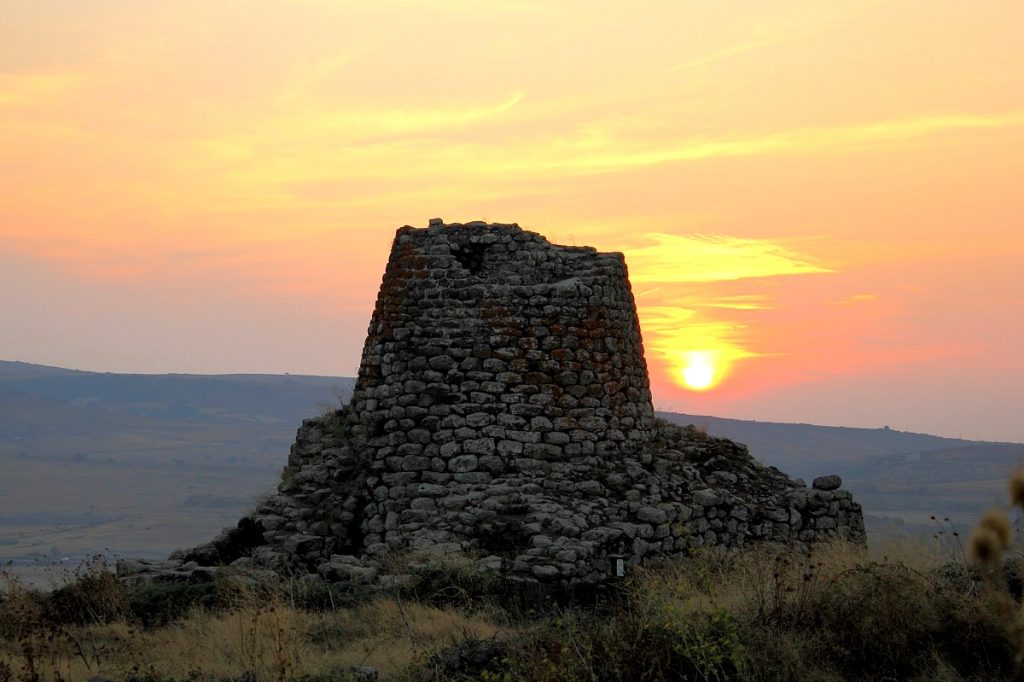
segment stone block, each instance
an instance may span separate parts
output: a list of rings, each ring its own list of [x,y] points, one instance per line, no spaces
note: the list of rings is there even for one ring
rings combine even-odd
[[[452,458],[448,463],[448,469],[453,472],[462,473],[477,470],[479,460],[477,456],[472,454],[466,454]]]
[[[490,438],[467,439],[463,444],[463,452],[472,455],[489,455],[496,453],[496,446],[495,439]]]
[[[831,491],[836,490],[842,486],[842,480],[838,475],[832,474],[815,478],[812,483],[812,488],[817,490],[826,491]]]

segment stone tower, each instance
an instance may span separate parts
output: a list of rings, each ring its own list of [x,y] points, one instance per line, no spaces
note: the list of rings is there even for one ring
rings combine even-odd
[[[622,254],[556,245],[513,224],[445,224],[436,218],[425,228],[398,229],[370,324],[353,396],[343,410],[302,423],[277,493],[212,542],[175,556],[180,565],[161,568],[165,575],[229,563],[317,573],[329,580],[373,580],[389,551],[471,552],[483,568],[513,579],[571,584],[601,582],[619,569],[656,556],[670,558],[696,546],[739,547],[757,540],[806,543],[833,537],[864,541],[862,511],[834,476],[819,479],[812,490],[751,458],[744,446],[655,420],[635,303]]]
[[[355,435],[386,439],[387,456],[441,458],[454,476],[462,467],[475,472],[482,457],[485,464],[473,483],[509,472],[518,456],[564,461],[583,456],[609,457],[635,449],[654,438],[654,416],[638,320],[622,253],[597,253],[593,248],[558,246],[515,225],[444,225],[437,219],[425,231],[407,227],[398,230],[371,321],[351,406]]]

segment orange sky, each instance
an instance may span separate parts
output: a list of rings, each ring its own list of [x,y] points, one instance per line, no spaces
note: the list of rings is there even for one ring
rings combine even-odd
[[[697,0],[625,3],[455,0],[293,1],[8,0],[0,18],[0,358],[114,371],[353,373],[394,228],[428,219],[516,221],[555,240],[627,253],[659,406],[699,414],[896,428],[1024,442],[1024,50],[1020,45],[1024,3],[991,1],[821,2]],[[683,387],[683,368],[694,364],[708,391]]]

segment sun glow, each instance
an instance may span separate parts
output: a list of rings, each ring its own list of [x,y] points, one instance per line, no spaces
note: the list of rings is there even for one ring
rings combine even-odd
[[[633,283],[643,285],[637,290],[638,310],[647,346],[657,371],[669,376],[676,387],[700,393],[715,388],[732,376],[738,361],[759,356],[748,320],[756,319],[749,312],[771,311],[777,305],[771,288],[765,284],[770,278],[815,275],[833,272],[831,268],[815,263],[816,259],[793,250],[785,240],[741,238],[725,235],[646,233],[643,243],[625,251]],[[749,283],[733,288],[715,288],[717,284],[743,280]]]
[[[675,387],[693,391],[707,391],[720,385],[731,376],[737,363],[760,355],[747,347],[747,333],[744,325],[709,319],[707,312],[696,307],[685,307],[689,302],[679,300],[678,307],[659,305],[642,305],[638,311],[653,372],[669,378]],[[750,305],[760,309],[761,303],[749,300]],[[740,298],[741,307],[747,309],[748,301]],[[713,306],[718,302],[710,298],[706,304]],[[734,307],[730,298],[728,307]]]
[[[680,369],[683,381],[686,387],[697,391],[702,391],[710,388],[716,383],[718,378],[714,362],[713,353],[702,351],[694,351],[685,354],[686,365]]]

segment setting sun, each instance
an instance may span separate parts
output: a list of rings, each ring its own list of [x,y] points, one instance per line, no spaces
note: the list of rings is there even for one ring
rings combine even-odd
[[[708,389],[715,383],[716,375],[714,364],[710,353],[698,351],[686,353],[687,363],[680,371],[685,385],[689,389],[701,391]]]

